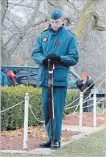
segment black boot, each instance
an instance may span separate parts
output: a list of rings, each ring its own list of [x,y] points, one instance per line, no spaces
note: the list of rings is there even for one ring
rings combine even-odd
[[[49,148],[54,149],[60,148],[61,144],[60,146],[60,141],[54,140],[52,144],[51,142],[51,147]]]
[[[50,148],[51,146],[51,140],[48,141],[43,143],[42,143],[39,145],[41,149],[42,148]]]
[[[60,146],[60,141],[54,140],[54,148],[60,148],[61,144]]]

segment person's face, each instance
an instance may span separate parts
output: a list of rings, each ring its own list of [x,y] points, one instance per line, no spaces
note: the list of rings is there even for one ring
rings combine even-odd
[[[83,81],[86,81],[87,79],[87,77],[86,76],[82,76]]]
[[[63,18],[62,18],[55,20],[51,19],[50,21],[52,29],[56,31],[61,27],[64,22]]]

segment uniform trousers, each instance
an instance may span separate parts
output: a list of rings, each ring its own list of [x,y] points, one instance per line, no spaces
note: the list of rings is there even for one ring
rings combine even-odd
[[[57,87],[57,86],[55,87],[54,85],[53,90],[53,97],[54,113],[54,118],[53,122],[54,126],[54,140],[56,140],[60,141],[61,139],[61,135],[62,123],[63,115],[65,104],[66,97],[67,91],[67,87]],[[50,119],[48,121],[49,116],[48,103],[48,87],[44,86],[42,88],[42,104],[44,117],[44,121],[48,123],[45,125],[47,132],[49,140],[51,139],[51,134]]]

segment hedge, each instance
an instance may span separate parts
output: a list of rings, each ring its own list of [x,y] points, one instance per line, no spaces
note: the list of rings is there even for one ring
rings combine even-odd
[[[78,90],[75,89],[75,90],[74,89],[68,89],[68,91],[67,91],[66,108],[70,108],[65,110],[65,113],[68,114],[71,112],[71,113],[75,111],[78,111],[79,110],[79,107],[76,106],[74,105],[77,105],[79,101],[79,99],[78,99],[80,97],[80,92]],[[72,103],[74,101],[74,103]],[[77,99],[77,100],[76,99]],[[76,100],[76,101],[75,101]],[[72,103],[72,104],[71,103]],[[69,105],[70,104],[70,105]],[[68,106],[67,106],[68,105]],[[75,106],[75,107],[74,106]]]
[[[27,86],[21,85],[20,86],[12,87],[5,87],[1,88],[1,111],[2,111],[22,101],[19,105],[11,109],[1,113],[1,130],[11,130],[19,128],[23,128],[24,122],[24,105],[25,93],[29,93],[29,108],[30,106],[29,112],[29,116],[28,125],[30,126],[34,126],[39,125],[41,119],[42,121],[43,119],[42,106],[41,89],[42,88],[35,88],[31,86]],[[78,97],[78,92],[77,92],[73,90],[68,90],[67,99],[66,103],[68,104],[74,100]],[[68,110],[67,113],[68,113],[74,110]]]
[[[21,86],[11,87],[7,87],[1,88],[1,110],[7,109],[8,108],[22,101],[24,101],[21,104],[9,110],[2,113],[1,116],[1,130],[6,130],[15,129],[23,127],[24,121],[24,105],[25,93],[29,93],[29,97],[30,101],[29,102],[31,108],[35,116],[36,114],[38,118],[39,117],[40,121],[42,119],[42,115],[41,98],[41,89],[34,88],[30,86],[29,87],[27,86],[19,85]],[[35,119],[29,109],[29,126],[33,125],[37,125],[38,123],[39,122]]]

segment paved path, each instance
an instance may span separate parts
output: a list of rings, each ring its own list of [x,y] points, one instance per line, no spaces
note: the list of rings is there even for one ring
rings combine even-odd
[[[73,135],[72,138],[72,140],[67,142],[62,141],[61,146],[62,147],[72,142],[81,138],[86,138],[87,136],[88,135],[95,132],[102,130],[102,129],[106,127],[104,125],[99,127],[88,127],[82,126],[84,127],[75,126],[63,125],[62,130],[66,130],[70,131],[69,130],[73,131],[77,131],[81,132],[81,133],[77,135]],[[2,153],[22,154],[28,154],[26,155],[31,154],[33,155],[34,154],[38,155],[36,154],[41,155],[46,155],[50,154],[55,151],[57,150],[53,150],[48,148],[36,148],[38,149],[29,150],[31,151],[21,150],[1,150]]]

